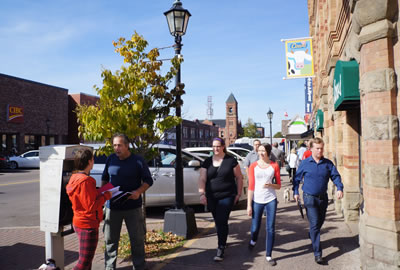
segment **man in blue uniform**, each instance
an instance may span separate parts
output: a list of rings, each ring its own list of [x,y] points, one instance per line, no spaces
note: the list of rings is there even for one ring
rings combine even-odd
[[[108,201],[107,204],[104,227],[105,249],[105,270],[116,269],[117,254],[121,228],[124,219],[128,231],[131,244],[132,261],[135,269],[140,270],[145,269],[144,228],[144,221],[142,211],[142,201],[141,194],[145,192],[153,183],[152,178],[147,163],[139,156],[132,154],[129,149],[129,141],[126,135],[122,134],[115,134],[112,140],[114,151],[115,153],[108,157],[102,177],[102,184],[104,185],[109,181],[114,187],[119,186],[121,191],[130,193],[128,200]]]
[[[309,222],[309,236],[311,240],[316,263],[323,264],[322,251],[320,244],[320,230],[325,220],[328,203],[327,186],[328,186],[329,178],[331,178],[337,188],[336,197],[339,199],[343,198],[343,186],[340,175],[337,170],[332,161],[323,157],[324,143],[321,138],[315,138],[310,143],[312,155],[301,162],[296,174],[293,184],[294,198],[297,202],[299,199],[299,185],[301,181],[304,181],[302,189],[303,191],[303,195],[304,205],[307,211],[307,215]]]

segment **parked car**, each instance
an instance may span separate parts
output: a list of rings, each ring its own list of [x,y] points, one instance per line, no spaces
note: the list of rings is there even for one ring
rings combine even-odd
[[[246,158],[246,156],[252,151],[250,150],[245,148],[239,147],[228,147],[227,149],[233,152],[234,152],[244,158]]]
[[[243,165],[245,158],[234,151],[228,148],[227,149],[227,154],[233,156],[238,162],[241,168],[241,170],[243,177],[243,183],[244,189],[247,195],[247,190],[248,184],[246,171]],[[213,154],[212,147],[188,147],[190,148],[185,148],[184,150],[189,152],[200,156],[204,158],[211,156]]]
[[[15,156],[9,157],[9,168],[13,169],[22,168],[40,168],[39,150],[32,150],[18,156]]]
[[[149,168],[154,181],[153,185],[146,192],[146,206],[172,206],[175,202],[175,168],[176,150],[175,146],[158,144],[154,146],[158,151],[158,155],[148,162]],[[184,190],[184,201],[186,205],[195,205],[200,204],[198,188],[199,170],[204,158],[198,156],[189,152],[182,150]],[[104,156],[95,156],[95,163],[93,168],[90,173],[92,177],[96,179],[96,184],[99,188],[101,185],[101,178],[105,165],[106,157]],[[247,199],[247,184],[242,193],[241,201]],[[87,145],[95,148],[93,149],[98,149],[99,145],[91,145]]]
[[[0,154],[0,169],[4,169],[9,167],[9,158],[7,156],[3,155]]]
[[[239,147],[247,149],[251,151],[253,150],[253,147],[247,143],[234,143],[228,146],[231,147]]]
[[[211,156],[213,154],[212,147],[191,147],[183,149],[186,151],[197,154],[197,153],[204,154],[208,154],[208,156]],[[235,152],[227,148],[227,154],[228,154],[234,157],[240,164],[244,161],[245,157],[243,157]]]

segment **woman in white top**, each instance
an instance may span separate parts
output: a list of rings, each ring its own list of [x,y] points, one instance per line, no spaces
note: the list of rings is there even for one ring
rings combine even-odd
[[[290,168],[289,173],[290,182],[292,183],[294,177],[296,173],[296,168],[298,164],[298,157],[296,153],[296,150],[293,148],[287,158],[287,162],[288,162]]]
[[[266,223],[267,236],[266,243],[266,259],[273,267],[276,263],[272,256],[272,251],[274,243],[275,233],[275,222],[277,205],[276,190],[281,188],[280,170],[278,164],[270,160],[269,158],[272,148],[270,144],[265,145],[262,145],[258,148],[259,160],[251,164],[249,168],[248,202],[247,211],[248,215],[252,217],[251,234],[251,239],[249,244],[249,248],[252,249],[256,244],[260,228],[262,216],[265,210],[267,216]]]

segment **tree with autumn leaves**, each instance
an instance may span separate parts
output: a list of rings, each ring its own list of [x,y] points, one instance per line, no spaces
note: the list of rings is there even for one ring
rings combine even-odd
[[[152,145],[160,141],[165,131],[177,125],[182,120],[177,117],[171,115],[171,109],[176,107],[177,103],[176,96],[184,94],[183,85],[178,88],[169,89],[168,86],[171,80],[176,74],[182,60],[175,57],[171,60],[172,65],[165,75],[161,74],[162,61],[158,60],[159,52],[156,48],[146,51],[148,43],[144,38],[135,32],[129,40],[122,38],[113,43],[116,52],[124,58],[124,64],[121,69],[114,72],[106,69],[102,71],[103,86],[95,88],[100,98],[96,105],[82,105],[77,107],[77,114],[79,125],[79,133],[85,140],[106,142],[106,146],[100,149],[100,153],[108,154],[112,153],[112,145],[111,138],[114,133],[123,133],[127,135],[135,153],[141,154],[146,159],[150,159],[154,154],[151,149]]]

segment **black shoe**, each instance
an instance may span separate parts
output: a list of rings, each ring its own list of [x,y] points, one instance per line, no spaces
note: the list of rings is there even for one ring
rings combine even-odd
[[[320,256],[315,256],[315,262],[318,264],[323,264],[324,262],[323,258]]]
[[[270,260],[266,259],[266,260],[271,266],[275,266],[276,265],[276,261],[275,260],[271,258]]]
[[[215,257],[214,256],[214,261],[217,262],[223,261],[224,255],[224,248],[221,247],[217,249],[217,253]]]
[[[248,249],[251,250],[255,247],[256,243],[254,241],[254,244],[251,243],[251,240],[248,245]]]

